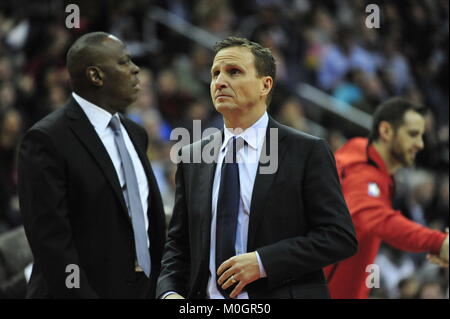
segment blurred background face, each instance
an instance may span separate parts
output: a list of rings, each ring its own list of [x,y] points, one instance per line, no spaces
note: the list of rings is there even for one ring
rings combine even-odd
[[[262,86],[262,81],[258,78],[254,63],[254,56],[248,48],[240,47],[231,47],[220,50],[215,57],[211,71],[211,81],[210,90],[213,103],[217,111],[224,115],[231,112],[238,112],[244,114],[260,102],[260,93]]]
[[[419,113],[412,111],[407,111],[404,116],[404,123],[396,131],[392,140],[390,149],[392,157],[404,166],[410,166],[414,164],[416,154],[424,148],[423,137],[425,129],[425,120]]]

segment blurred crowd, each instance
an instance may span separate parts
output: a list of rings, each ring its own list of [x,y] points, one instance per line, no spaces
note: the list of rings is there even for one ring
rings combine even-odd
[[[17,193],[16,157],[21,136],[35,122],[64,104],[71,92],[65,61],[66,52],[75,39],[86,32],[102,30],[114,34],[125,42],[135,62],[140,68],[141,91],[138,100],[127,110],[127,116],[143,126],[147,130],[150,142],[148,154],[161,189],[168,220],[173,206],[175,165],[170,161],[170,149],[175,142],[170,137],[172,129],[182,127],[193,132],[193,120],[201,120],[202,130],[211,127],[223,128],[221,116],[214,110],[209,95],[210,69],[213,54],[210,49],[149,18],[152,8],[159,7],[221,39],[230,35],[246,37],[270,48],[277,61],[276,89],[268,113],[286,125],[311,133],[315,122],[326,129],[324,135],[334,151],[348,139],[362,133],[344,120],[321,111],[296,93],[299,83],[307,83],[345,103],[339,104],[344,112],[351,112],[351,106],[370,114],[379,103],[392,96],[399,95],[429,107],[424,150],[418,155],[416,168],[403,170],[396,179],[397,189],[395,204],[407,217],[430,227],[443,230],[449,223],[449,181],[448,70],[449,2],[445,0],[396,1],[330,0],[147,0],[113,1],[3,0],[0,4],[0,235],[21,225]],[[426,262],[425,256],[404,253],[386,246],[376,260],[381,268],[381,289],[373,289],[373,298],[448,298],[448,272]],[[65,23],[66,18],[65,5],[76,2],[81,10],[80,28],[68,29]],[[366,28],[366,7],[371,2],[380,7],[380,28]]]

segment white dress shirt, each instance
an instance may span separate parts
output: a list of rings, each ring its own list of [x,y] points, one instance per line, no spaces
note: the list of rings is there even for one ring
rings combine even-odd
[[[215,172],[212,197],[212,214],[209,267],[210,273],[207,289],[207,294],[210,299],[225,299],[218,290],[216,284],[217,278],[216,274],[217,268],[221,265],[215,265],[216,233],[217,206],[220,184],[222,163],[227,152],[227,146],[230,139],[234,137],[241,137],[246,141],[245,145],[238,150],[237,155],[240,184],[240,198],[236,236],[235,246],[236,256],[247,252],[248,229],[250,214],[252,194],[261,152],[264,143],[268,122],[268,116],[265,112],[258,121],[241,133],[236,135],[225,127],[224,130],[224,139],[220,151]],[[256,251],[260,270],[260,277],[267,277],[258,253]],[[244,290],[235,298],[240,299],[248,299],[248,293]]]
[[[126,204],[128,205],[128,199],[124,190],[125,182],[124,173],[121,160],[115,141],[113,131],[109,124],[112,118],[111,114],[105,110],[82,98],[73,91],[72,96],[81,107],[90,122],[93,126],[108,153],[113,164],[119,180],[119,183],[122,189]],[[126,130],[120,121],[120,126],[127,150],[132,160],[137,179],[144,216],[147,241],[149,246],[148,229],[149,224],[147,215],[149,188],[147,178],[143,166],[132,142]],[[118,117],[118,112],[114,116]]]

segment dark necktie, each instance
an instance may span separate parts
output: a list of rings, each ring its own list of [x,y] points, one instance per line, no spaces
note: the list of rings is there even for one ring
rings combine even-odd
[[[117,116],[113,116],[109,125],[113,129],[116,145],[118,149],[124,173],[125,181],[125,197],[129,212],[131,218],[135,242],[135,247],[138,265],[142,268],[147,277],[150,277],[151,267],[149,249],[147,243],[147,236],[145,227],[144,212],[142,206],[137,179],[131,157],[126,148],[125,142],[120,127],[120,122]]]
[[[239,172],[238,165],[236,160],[237,146],[242,146],[244,142],[242,138],[237,139],[233,137],[228,144],[227,153],[221,168],[221,176],[218,200],[217,205],[216,236],[216,269],[225,261],[235,255],[235,243],[240,197],[240,191]],[[234,285],[225,290],[220,287],[216,280],[216,284],[219,291],[225,298],[228,298],[234,287]]]

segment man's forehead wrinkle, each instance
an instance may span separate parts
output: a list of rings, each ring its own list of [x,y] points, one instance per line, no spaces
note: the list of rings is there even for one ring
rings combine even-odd
[[[251,63],[251,61],[247,61],[244,57],[236,55],[224,55],[222,56],[216,57],[213,64],[213,68],[220,66],[232,66],[245,65],[249,63]]]
[[[228,52],[226,53],[220,54],[220,52],[216,55],[215,60],[221,60],[232,59],[243,60],[247,59],[248,55],[245,55],[232,52]]]
[[[217,53],[214,59],[213,64],[213,68],[217,65],[222,65],[226,64],[235,65],[245,65],[253,63],[254,59],[253,55],[249,49],[238,47],[231,47],[223,49]],[[232,50],[234,49],[240,50],[237,52]]]
[[[240,63],[237,61],[215,61],[218,62],[213,64],[213,68],[220,66],[236,66],[241,65],[244,63]]]

